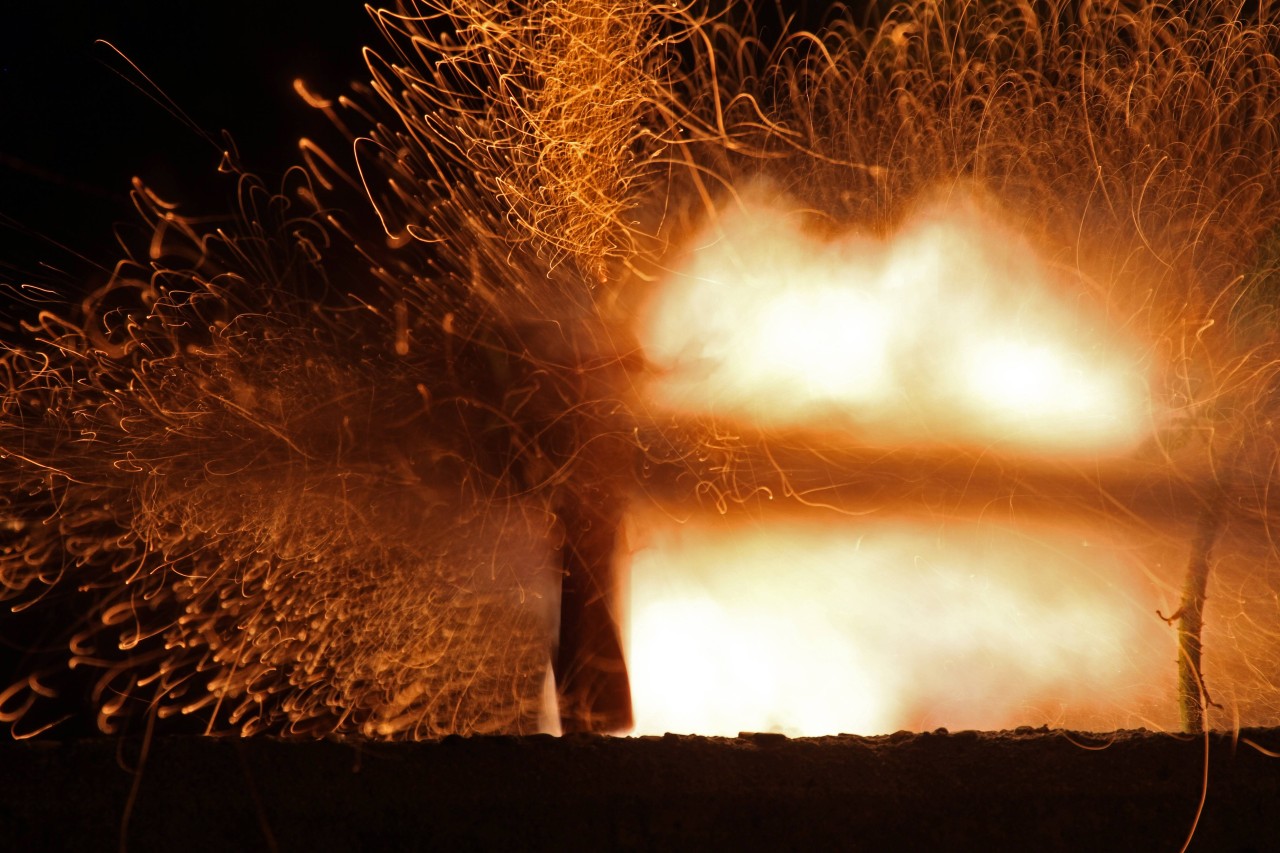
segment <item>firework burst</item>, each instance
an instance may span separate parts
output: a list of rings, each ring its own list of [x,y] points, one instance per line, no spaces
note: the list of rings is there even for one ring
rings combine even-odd
[[[1280,720],[1275,651],[1280,564],[1271,546],[1277,339],[1275,270],[1280,213],[1278,33],[1264,9],[1245,21],[1226,3],[977,4],[920,2],[873,10],[866,21],[836,10],[821,29],[762,42],[745,10],[634,1],[417,2],[373,14],[386,43],[367,52],[370,82],[336,99],[298,89],[348,139],[352,156],[303,140],[303,162],[275,192],[242,173],[235,225],[211,228],[138,185],[134,195],[152,235],[96,294],[31,316],[0,359],[0,585],[15,607],[35,610],[68,595],[83,619],[68,629],[71,666],[94,669],[101,727],[138,713],[195,714],[209,730],[401,738],[538,729],[548,671],[555,673],[564,727],[617,731],[631,720],[612,569],[627,502],[650,490],[723,510],[756,502],[762,490],[805,504],[804,463],[780,464],[800,438],[769,439],[732,417],[664,410],[643,389],[657,369],[642,356],[633,319],[681,251],[765,193],[820,241],[853,231],[882,239],[942,199],[1010,223],[1071,286],[1070,297],[1141,345],[1152,423],[1125,461],[1187,492],[1190,519],[1140,518],[1153,537],[1176,540],[1193,567],[1182,611],[1189,723],[1200,716],[1200,618],[1211,549],[1237,543],[1214,575],[1222,599],[1220,667],[1234,679],[1232,711],[1256,725]],[[64,651],[4,694],[0,712],[21,734],[42,730],[37,699],[55,690],[68,662]],[[1094,487],[1059,500],[1131,508],[1133,495]],[[955,451],[959,469],[991,451],[979,441]],[[846,492],[859,492],[857,473],[836,474]]]

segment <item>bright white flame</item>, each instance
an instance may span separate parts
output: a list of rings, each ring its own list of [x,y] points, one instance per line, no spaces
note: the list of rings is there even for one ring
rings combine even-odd
[[[834,287],[812,287],[778,294],[771,299],[769,316],[746,331],[755,336],[755,342],[746,341],[745,369],[769,382],[784,383],[797,379],[813,397],[861,399],[869,403],[886,392],[892,377],[887,359],[889,318],[875,302],[856,292]]]
[[[1056,348],[1022,341],[997,340],[974,346],[966,355],[963,371],[971,397],[995,417],[1010,421],[1018,420],[1036,430],[1051,430],[1062,425],[1064,418],[1070,423],[1077,423],[1095,413],[1116,407],[1117,399],[1113,389],[1108,388]]]
[[[1170,662],[1175,659],[1174,632],[1156,616],[1157,594],[1123,554],[1064,531],[1030,537],[995,525],[878,523],[858,527],[689,525],[648,521],[641,535],[646,544],[634,554],[630,586],[629,665],[638,733],[689,732],[730,735],[743,731],[780,731],[794,736],[848,732],[868,734],[943,726],[956,729],[1051,724],[1104,730],[1126,725],[1174,725],[1151,709],[1172,708]]]
[[[986,218],[976,206],[959,204],[927,211],[886,241],[851,233],[832,240],[807,233],[785,203],[748,197],[725,211],[673,264],[672,272],[648,308],[641,335],[647,354],[662,370],[650,393],[659,404],[674,409],[744,417],[765,426],[816,425],[856,427],[864,443],[920,440],[1006,442],[1019,448],[1044,450],[1120,449],[1142,438],[1146,394],[1137,354],[1107,335],[1078,303],[1084,302],[1041,262],[1029,242]]]

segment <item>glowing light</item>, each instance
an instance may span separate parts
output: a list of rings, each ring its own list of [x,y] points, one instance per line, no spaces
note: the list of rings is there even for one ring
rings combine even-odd
[[[927,210],[886,241],[851,234],[828,240],[808,234],[785,200],[766,198],[758,191],[727,211],[676,261],[666,285],[651,304],[642,334],[647,353],[664,370],[650,391],[659,404],[683,411],[715,412],[767,425],[793,425],[822,420],[857,428],[861,441],[976,440],[1044,450],[1124,448],[1143,435],[1145,388],[1136,353],[1102,333],[1084,310],[1068,306],[1057,282],[1026,242],[964,203]]]
[[[554,728],[547,676],[558,578],[576,544],[613,541],[603,523],[565,524],[566,509],[651,493],[636,469],[680,468],[681,480],[731,511],[767,492],[739,473],[756,461],[717,428],[705,443],[648,441],[649,404],[765,425],[846,431],[849,446],[909,450],[866,481],[801,461],[777,469],[777,498],[833,500],[869,484],[858,511],[914,500],[940,513],[995,506],[976,484],[995,482],[1013,505],[1000,450],[1080,454],[1068,464],[1098,471],[1097,490],[1036,491],[1039,509],[1070,499],[1116,519],[1132,509],[1164,555],[1144,563],[1176,597],[1183,566],[1215,560],[1203,636],[1217,726],[1280,722],[1280,549],[1276,549],[1276,271],[1280,264],[1280,26],[1233,3],[1102,2],[1075,16],[1051,3],[897,4],[864,28],[842,12],[823,32],[772,36],[710,3],[655,4],[629,0],[426,0],[372,13],[387,44],[367,51],[369,83],[330,98],[297,91],[350,139],[330,156],[310,141],[278,191],[238,171],[238,215],[192,215],[135,183],[143,236],[95,294],[10,283],[18,313],[0,324],[0,602],[62,620],[67,591],[84,604],[16,688],[0,691],[0,723],[15,723],[49,693],[35,675],[58,666],[98,670],[95,689],[104,731],[128,713],[199,713],[213,730],[397,738]],[[635,563],[632,657],[641,729],[839,731],[1049,722],[1078,727],[1169,723],[1170,701],[1130,718],[1096,708],[1141,707],[1173,673],[1171,636],[1125,555],[1059,532],[919,522],[835,529],[657,528]],[[647,398],[632,396],[629,287],[665,266],[642,321],[645,352],[662,369]],[[1122,501],[1100,454],[1136,446],[1150,421],[1162,421],[1136,466],[1169,469]],[[1202,470],[1212,538],[1162,514],[1159,483],[1199,484]],[[967,182],[1000,198],[1010,221],[960,197]],[[925,443],[931,470],[954,480],[917,480],[906,456]],[[735,200],[689,237],[718,188],[736,188]],[[952,200],[920,210],[922,182],[933,180]],[[795,190],[795,201],[749,188],[760,176]],[[890,235],[834,231],[853,222],[899,225]],[[1151,373],[1118,327],[1150,343]],[[792,443],[821,458],[827,435]],[[345,211],[349,185],[370,203]],[[1035,221],[1035,242],[1008,226]]]
[[[1042,345],[1016,341],[993,341],[973,348],[964,362],[965,377],[971,397],[996,418],[1019,419],[1039,430],[1051,430],[1065,418],[1071,421],[1089,417],[1091,412],[1114,410],[1124,405],[1122,389],[1089,372],[1058,351]]]
[[[1155,593],[1121,552],[1067,530],[1029,537],[991,524],[932,525],[882,522],[851,529],[795,524],[769,528],[651,523],[634,558],[631,584],[630,665],[638,733],[687,732],[731,735],[743,730],[780,731],[795,736],[845,731],[868,734],[943,726],[960,729],[1049,724],[1103,730],[1126,725],[1172,725],[1173,720],[1133,713],[1139,707],[1172,710],[1167,662],[1173,658],[1173,633],[1155,614]]]

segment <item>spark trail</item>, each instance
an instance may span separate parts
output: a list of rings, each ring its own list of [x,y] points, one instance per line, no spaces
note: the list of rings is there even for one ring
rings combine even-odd
[[[1176,601],[1198,512],[1219,520],[1202,637],[1212,724],[1280,722],[1274,518],[1277,228],[1280,211],[1278,32],[1267,3],[1246,20],[1228,3],[912,3],[872,9],[863,21],[837,9],[820,29],[763,40],[747,7],[615,0],[537,3],[432,0],[373,12],[385,42],[368,50],[369,81],[340,96],[298,88],[348,143],[302,142],[302,164],[275,189],[238,169],[238,211],[220,228],[137,185],[134,194],[152,239],[134,247],[103,290],[31,314],[0,357],[0,584],[7,602],[35,613],[68,597],[82,618],[67,627],[67,651],[33,660],[29,677],[3,694],[0,713],[22,735],[43,729],[41,710],[69,670],[94,672],[92,692],[104,730],[138,714],[193,715],[206,730],[400,738],[536,729],[546,723],[542,688],[551,669],[565,728],[621,730],[631,719],[621,620],[619,534],[629,507],[656,501],[683,514],[753,512],[764,502],[872,513],[923,503],[939,520],[969,514],[971,474],[1021,484],[1020,471],[1047,465],[1064,489],[1013,488],[1062,514],[1118,517],[1148,543],[1141,570]],[[938,201],[977,205],[1050,270],[1053,292],[1138,353],[1118,384],[1142,383],[1146,395],[1119,451],[1061,459],[1039,446],[1002,446],[976,426],[951,435],[929,420],[925,448],[904,445],[853,400],[827,429],[781,428],[740,409],[702,410],[654,390],[678,368],[636,326],[705,238],[753,211],[761,186],[819,255],[843,244],[883,245]],[[955,502],[934,500],[919,469],[942,453],[934,473]],[[1066,375],[1046,357],[1026,369]],[[868,454],[895,464],[859,467]]]

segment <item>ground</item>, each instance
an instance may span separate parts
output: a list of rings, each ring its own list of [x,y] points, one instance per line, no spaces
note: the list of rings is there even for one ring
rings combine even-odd
[[[1208,789],[1190,850],[1261,851],[1280,848],[1280,730],[1251,730],[1194,738],[1136,730],[1099,737],[1038,728],[996,733],[956,732],[789,739],[779,735],[744,735],[735,739],[682,736],[611,738],[596,736],[451,739],[431,743],[383,744],[168,737],[154,739],[137,775],[142,740],[101,738],[66,742],[9,742],[0,747],[0,823],[9,850],[104,849],[126,842],[127,851],[488,849],[623,850],[635,849],[1056,850],[1179,851],[1196,822],[1208,757]]]

